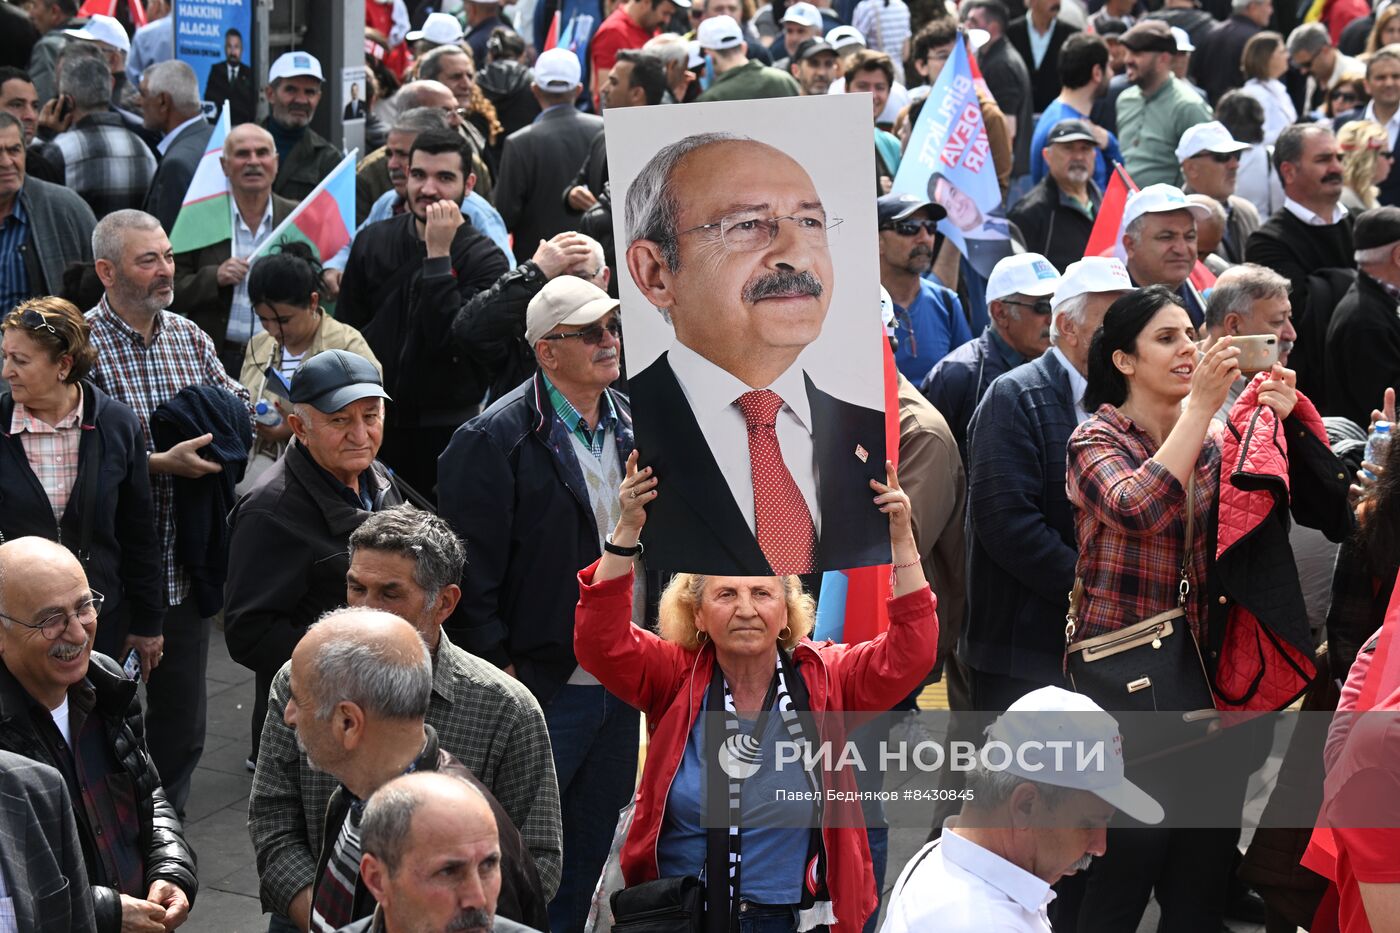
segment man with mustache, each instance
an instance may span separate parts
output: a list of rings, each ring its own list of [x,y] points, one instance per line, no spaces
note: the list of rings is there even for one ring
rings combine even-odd
[[[291,51],[280,56],[270,67],[266,92],[270,113],[261,125],[273,136],[278,161],[273,189],[276,194],[296,202],[305,198],[341,161],[341,151],[309,127],[323,93],[323,74],[319,60],[305,51]]]
[[[1198,259],[1196,245],[1196,219],[1209,217],[1208,209],[1189,201],[1180,189],[1170,185],[1158,184],[1145,187],[1129,197],[1123,212],[1121,242],[1126,267],[1135,287],[1160,284],[1176,292],[1194,325],[1199,328],[1203,325],[1205,302],[1199,290],[1189,279]]]
[[[361,877],[379,903],[373,915],[341,929],[340,933],[405,933],[421,931],[451,933],[531,933],[532,929],[494,914],[501,882],[499,833],[488,803],[470,783],[438,774],[410,774],[396,779],[377,791],[367,803],[362,824]],[[445,874],[447,883],[436,880]]]
[[[1332,130],[1317,124],[1295,124],[1285,128],[1275,142],[1273,160],[1285,193],[1284,205],[1248,238],[1245,249],[1245,260],[1271,268],[1291,281],[1291,301],[1300,321],[1308,314],[1309,275],[1317,270],[1355,268],[1352,228],[1354,219],[1340,202],[1343,185],[1339,148]]]
[[[188,573],[176,557],[174,476],[193,479],[221,471],[220,465],[201,456],[199,449],[213,441],[211,433],[179,443],[167,451],[155,452],[149,422],[155,410],[188,386],[211,385],[236,395],[253,411],[248,390],[230,378],[218,358],[212,341],[195,323],[167,310],[174,298],[174,258],[168,238],[156,218],[139,211],[125,210],[110,214],[98,223],[91,238],[96,272],[106,292],[87,316],[98,357],[91,376],[99,388],[135,411],[146,438],[168,608],[163,628],[165,659],[147,681],[147,745],[177,813],[183,811],[193,773],[203,751],[207,694],[206,676],[210,620],[200,618]]]
[[[1289,282],[1279,274],[1261,266],[1247,263],[1229,268],[1219,276],[1212,290],[1206,309],[1205,325],[1208,333],[1213,339],[1225,336],[1275,336],[1279,343],[1279,364],[1288,367],[1290,354],[1298,336],[1293,324],[1293,313],[1288,296]],[[1230,390],[1216,418],[1226,424],[1229,412],[1239,395],[1253,378],[1255,372],[1242,372]]]
[[[434,684],[429,649],[410,623],[385,611],[348,607],[324,615],[295,647],[290,664],[289,699],[282,712],[310,766],[333,776],[340,784],[329,800],[309,914],[294,918],[299,928],[319,933],[331,933],[374,912],[375,898],[359,873],[364,803],[385,784],[407,773],[436,773],[472,784],[486,802],[500,833],[501,910],[517,917],[526,905],[537,910],[543,895],[533,859],[506,812],[474,774],[440,745],[436,731],[425,720]],[[442,884],[441,873],[432,881]]]
[[[945,215],[943,208],[912,195],[889,194],[877,199],[881,283],[894,301],[896,351],[895,359],[900,372],[915,385],[920,384],[934,365],[950,351],[972,339],[972,333],[956,293],[926,278],[932,265],[935,248],[942,238],[936,233],[936,225]]]
[[[135,682],[128,680],[116,661],[91,649],[103,596],[90,589],[81,562],[61,544],[30,536],[0,546],[0,749],[52,766],[66,776],[99,933],[162,933],[184,923],[197,890],[195,859],[141,736],[147,733]]]
[[[629,378],[633,395],[639,402],[640,465],[652,468],[667,492],[650,505],[645,544],[659,567],[735,575],[790,574],[882,563],[890,560],[882,514],[868,508],[869,481],[884,469],[884,415],[822,391],[797,358],[821,333],[836,282],[828,231],[835,225],[805,169],[773,146],[725,133],[703,133],[662,147],[636,176],[626,192],[626,263],[635,286],[674,328],[675,340],[668,351]]]
[[[621,509],[617,493],[634,443],[628,398],[611,387],[620,376],[619,301],[581,278],[563,274],[550,281],[528,302],[524,337],[538,361],[538,371],[461,428],[439,460],[440,513],[465,541],[468,565],[451,639],[518,678],[543,707],[557,775],[565,846],[560,884],[548,911],[552,930],[583,930],[595,884],[607,857],[619,810],[631,798],[636,770],[638,714],[579,667],[574,651],[575,593],[539,581],[566,579],[600,556]],[[638,574],[634,620],[645,621],[645,576]]]
[[[1084,256],[1102,198],[1102,189],[1093,181],[1096,162],[1101,156],[1097,144],[1097,128],[1082,119],[1068,119],[1057,123],[1046,136],[1037,157],[1048,172],[1029,192],[1008,211],[1008,219],[1020,229],[1027,248],[1045,255],[1056,269],[1062,269]]]
[[[948,421],[966,465],[968,425],[979,402],[992,381],[1005,372],[1039,357],[1050,347],[1051,297],[1060,283],[1059,273],[1043,255],[1025,252],[999,261],[988,279],[986,293],[991,321],[980,337],[953,350],[932,369],[920,390]]]
[[[272,135],[254,123],[234,127],[226,137],[220,162],[228,182],[233,207],[232,238],[176,255],[176,299],[171,308],[196,322],[214,342],[226,370],[235,377],[239,374],[248,341],[263,328],[250,303],[247,288],[248,258],[296,206],[296,202],[272,193],[279,163]]]
[[[456,132],[432,130],[419,133],[410,149],[406,191],[408,212],[364,228],[353,241],[343,280],[336,318],[359,329],[384,367],[384,386],[395,399],[393,418],[385,427],[383,459],[408,483],[431,500],[437,480],[437,459],[458,426],[474,416],[490,381],[494,347],[449,345],[447,336],[456,312],[508,272],[509,263],[498,247],[463,216],[460,204],[472,185],[470,145]]]
[[[1219,203],[1225,214],[1226,220],[1220,243],[1213,252],[1230,264],[1244,262],[1244,248],[1249,236],[1260,226],[1258,210],[1251,202],[1234,194],[1242,154],[1250,145],[1235,141],[1226,127],[1217,120],[1192,127],[1183,136],[1176,149],[1185,179],[1183,190],[1186,194],[1200,193],[1210,197]]]
[[[958,816],[945,822],[942,834],[912,857],[894,887],[882,933],[908,933],[935,929],[943,933],[980,933],[987,930],[1051,933],[1047,912],[1055,882],[1088,868],[1093,858],[1107,852],[1107,826],[1119,810],[1140,823],[1157,824],[1164,818],[1163,807],[1124,775],[1122,755],[1113,753],[1122,741],[1117,721],[1086,696],[1048,685],[1020,697],[987,730],[988,744],[1003,743],[1015,753],[1005,769],[991,771],[983,761],[966,774],[968,795]],[[1075,756],[1096,747],[1103,753],[1106,767],[1076,765]],[[1060,758],[1051,748],[1051,738],[1065,742]]]

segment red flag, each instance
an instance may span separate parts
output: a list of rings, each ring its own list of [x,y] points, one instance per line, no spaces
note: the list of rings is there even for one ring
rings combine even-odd
[[[847,581],[844,634],[842,639],[845,643],[852,644],[870,640],[888,628],[889,623],[885,604],[891,594],[889,564],[875,566],[858,568],[845,571]],[[880,332],[883,348],[883,377],[885,405],[886,458],[898,466],[900,424],[897,376],[893,353],[882,327]]]
[[[556,11],[552,16],[550,24],[542,51],[548,50],[554,48],[558,45],[558,40],[560,25],[560,12]]]
[[[115,17],[118,0],[86,0],[79,9],[78,16],[87,17],[97,14]],[[143,0],[128,0],[132,27],[139,28],[147,23]]]
[[[1115,163],[1113,172],[1102,200],[1084,255],[1089,256],[1112,256],[1119,241],[1121,224],[1128,195],[1139,190],[1120,163]]]

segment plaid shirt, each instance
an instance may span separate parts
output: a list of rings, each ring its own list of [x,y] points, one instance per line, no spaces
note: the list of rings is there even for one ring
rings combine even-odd
[[[209,385],[223,388],[242,399],[253,416],[249,391],[229,378],[208,335],[187,319],[163,310],[157,316],[150,344],[110,308],[104,295],[97,306],[85,314],[91,329],[91,341],[99,356],[90,376],[98,387],[133,410],[140,421],[148,453],[154,451],[149,422],[154,410],[190,385]],[[162,551],[162,567],[170,606],[180,605],[189,592],[189,577],[175,561],[175,527],[173,477],[162,474],[151,476],[158,535]]]
[[[1112,406],[1104,405],[1070,435],[1067,457],[1067,497],[1075,509],[1079,554],[1075,573],[1085,584],[1075,641],[1123,628],[1176,606],[1185,545],[1185,488],[1160,462],[1150,459],[1158,449],[1152,438]],[[1220,426],[1214,422],[1196,464],[1194,546],[1188,572],[1191,589],[1186,605],[1189,620],[1198,637],[1205,618],[1208,522],[1217,494],[1220,459]]]
[[[437,732],[439,742],[488,787],[519,830],[534,859],[545,897],[552,897],[561,878],[562,848],[558,791],[546,725],[538,703],[524,687],[488,663],[453,645],[443,632],[433,663],[433,686],[426,721]],[[292,897],[316,880],[317,857],[322,847],[326,808],[338,784],[330,775],[312,770],[297,746],[295,732],[282,721],[289,693],[289,663],[278,672],[272,685],[248,807],[248,826],[256,854],[263,909],[285,916]]]
[[[15,401],[10,429],[10,435],[19,435],[28,463],[50,501],[57,522],[61,518],[77,478],[81,435],[81,420],[83,412],[83,394],[80,385],[77,407],[57,424],[52,426],[32,416],[21,402]]]
[[[143,141],[126,127],[118,113],[91,113],[68,130],[57,135],[43,150],[52,163],[63,171],[66,186],[82,196],[99,219],[116,210],[141,208],[156,171],[156,159]]]
[[[608,429],[617,423],[617,415],[610,396],[607,392],[603,392],[600,404],[602,411],[597,427],[591,431],[583,417],[561,392],[557,390],[545,375],[544,381],[553,410],[568,431],[575,436],[593,453],[594,457],[601,461],[604,453]]]

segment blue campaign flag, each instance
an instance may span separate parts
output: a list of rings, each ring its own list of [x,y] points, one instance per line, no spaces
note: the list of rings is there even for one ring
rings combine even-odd
[[[981,275],[987,276],[997,261],[1011,254],[1015,245],[1009,240],[1010,229],[1002,210],[1001,193],[977,94],[978,76],[962,42],[956,42],[953,53],[932,88],[911,133],[909,145],[893,183],[892,192],[917,196],[942,205],[948,214],[939,227]]]

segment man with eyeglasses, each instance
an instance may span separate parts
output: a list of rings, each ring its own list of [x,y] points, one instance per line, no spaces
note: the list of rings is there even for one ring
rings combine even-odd
[[[383,460],[430,501],[436,481],[436,461],[457,427],[474,416],[490,382],[490,361],[484,348],[450,346],[447,339],[453,316],[465,304],[487,290],[510,268],[498,247],[464,218],[460,205],[471,185],[469,145],[453,131],[430,130],[417,135],[410,150],[406,189],[408,212],[364,228],[354,240],[344,275],[337,319],[359,329],[384,367],[384,386],[395,399],[395,417],[385,430]]]
[[[1363,64],[1356,59],[1342,53],[1333,43],[1327,26],[1319,22],[1311,22],[1299,26],[1290,33],[1286,44],[1290,62],[1295,69],[1306,77],[1304,105],[1299,112],[1299,116],[1321,109],[1326,92],[1336,86],[1343,76],[1364,72]]]
[[[1225,213],[1226,221],[1220,242],[1214,253],[1232,265],[1244,262],[1244,248],[1248,238],[1261,224],[1257,208],[1247,200],[1234,194],[1242,153],[1250,149],[1249,144],[1235,141],[1226,127],[1217,120],[1195,126],[1185,133],[1176,149],[1185,181],[1182,191],[1187,194],[1199,193],[1214,199]]]
[[[561,883],[548,911],[551,930],[582,930],[596,881],[606,859],[619,811],[630,799],[636,771],[638,714],[577,665],[573,640],[575,593],[547,582],[567,579],[600,556],[621,509],[617,494],[634,446],[628,398],[610,387],[620,376],[619,301],[581,278],[565,275],[552,280],[528,303],[524,336],[539,361],[539,371],[458,430],[439,461],[439,510],[465,541],[470,570],[463,576],[460,608],[448,627],[453,641],[517,677],[534,695],[544,710],[558,779],[565,842]],[[638,572],[633,621],[645,621],[645,576]]]
[[[972,339],[971,330],[956,292],[927,279],[937,249],[943,238],[937,232],[937,223],[947,215],[943,208],[912,195],[890,194],[877,198],[877,215],[881,284],[893,299],[895,312],[896,363],[900,372],[916,386],[920,384],[933,366],[951,350]]]
[[[786,153],[763,143],[726,133],[699,133],[659,148],[633,180],[626,193],[624,255],[634,285],[675,331],[668,350],[629,376],[631,397],[639,401],[640,466],[654,469],[664,491],[648,507],[646,547],[657,555],[657,566],[736,575],[790,574],[887,562],[890,554],[882,514],[869,508],[870,480],[884,469],[884,414],[822,390],[822,375],[809,372],[797,358],[822,334],[836,285],[831,238],[841,219],[829,216],[806,169]]]
[[[63,545],[31,536],[0,544],[0,748],[56,768],[65,778],[73,805],[99,933],[171,930],[184,922],[197,891],[195,860],[144,744],[145,727],[136,685],[114,660],[91,649],[103,596],[90,588],[81,564]]]
[[[924,395],[946,417],[966,465],[968,425],[977,406],[992,381],[1005,372],[1041,356],[1050,346],[1051,297],[1061,281],[1057,270],[1043,255],[1025,252],[1003,259],[994,267],[985,289],[991,321],[980,337],[953,350],[934,367],[920,388]]]

